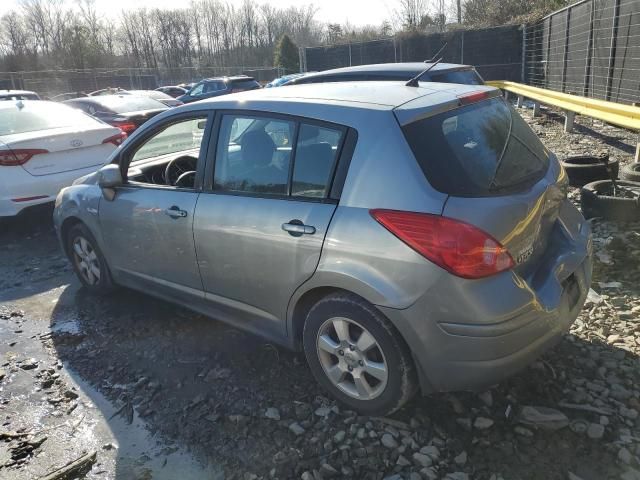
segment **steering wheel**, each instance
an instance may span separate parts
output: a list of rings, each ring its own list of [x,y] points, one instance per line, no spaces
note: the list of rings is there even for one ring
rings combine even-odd
[[[172,186],[176,186],[177,181],[186,173],[191,173],[195,174],[195,171],[197,163],[197,158],[187,155],[173,158],[167,165],[165,169],[165,174],[164,176],[166,185]]]
[[[195,180],[196,171],[186,171],[180,175],[174,183],[174,186],[179,187],[193,188]]]

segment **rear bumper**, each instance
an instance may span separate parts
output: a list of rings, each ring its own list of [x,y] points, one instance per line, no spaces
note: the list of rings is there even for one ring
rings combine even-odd
[[[15,216],[23,210],[32,206],[54,202],[59,191],[63,188],[72,184],[74,180],[95,171],[98,167],[92,167],[49,175],[33,176],[20,167],[3,167],[3,175],[0,179],[0,217],[6,217]],[[31,200],[20,200],[26,198],[34,198]],[[4,171],[11,168],[11,172]]]
[[[439,391],[479,390],[499,382],[524,368],[559,341],[568,330],[582,309],[590,286],[592,270],[590,235],[588,224],[582,219],[573,231],[556,232],[564,236],[564,240],[556,239],[545,256],[556,261],[545,264],[530,278],[521,278],[514,272],[507,272],[485,280],[470,281],[448,276],[413,305],[403,310],[379,307],[398,328],[411,349],[420,373],[422,390],[426,393]],[[573,221],[577,219],[573,212],[567,212]],[[567,226],[560,224],[558,228],[562,230]]]

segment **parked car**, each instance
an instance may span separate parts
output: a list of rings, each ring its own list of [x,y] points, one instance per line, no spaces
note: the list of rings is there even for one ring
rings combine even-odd
[[[115,95],[127,95],[130,93],[126,90],[118,87],[108,87],[108,88],[97,90],[89,93],[88,96],[94,96]]]
[[[415,77],[432,65],[432,63],[415,62],[411,63],[397,63],[362,65],[328,70],[310,74],[291,80],[284,84],[287,86],[314,83],[356,81],[407,81]],[[476,85],[483,85],[484,81],[473,66],[447,63],[437,63],[431,70],[420,76],[419,81]]]
[[[0,101],[5,100],[40,100],[40,96],[36,92],[23,90],[14,90],[8,89],[6,90],[0,90]]]
[[[90,96],[87,93],[83,92],[68,92],[66,93],[62,93],[54,96],[50,98],[50,100],[55,101],[61,102],[67,100],[78,98],[86,97]]]
[[[0,102],[0,217],[14,216],[27,207],[52,202],[61,188],[68,186],[77,178],[93,171],[102,165],[126,136],[118,129],[98,121],[79,111],[61,104],[47,101],[20,100]]]
[[[204,99],[248,90],[261,89],[260,85],[254,78],[246,76],[238,76],[234,77],[225,77],[205,79],[199,82],[192,87],[187,94],[177,98],[184,103],[188,103]]]
[[[302,77],[306,75],[305,73],[296,73],[294,74],[284,75],[284,76],[277,78],[270,82],[265,85],[264,88],[268,88],[279,87],[292,80]]]
[[[156,89],[156,90],[171,96],[171,97],[176,98],[181,96],[187,93],[188,91],[187,89],[179,86],[164,86]]]
[[[176,99],[165,93],[159,91],[153,90],[130,90],[129,93],[133,95],[146,97],[151,98],[169,107],[174,107],[184,104],[180,100]]]
[[[303,86],[247,92],[182,106],[159,115],[128,139],[101,170],[59,193],[54,218],[60,241],[85,289],[102,294],[115,284],[133,288],[257,333],[290,348],[303,349],[315,378],[342,403],[365,414],[386,414],[402,406],[420,386],[423,392],[484,389],[528,365],[566,332],[582,308],[591,282],[590,227],[566,196],[567,180],[558,162],[496,88],[484,86],[425,84],[410,88],[399,82],[353,82]]]
[[[149,119],[158,114],[168,109],[169,107],[151,98],[127,94],[128,95],[109,95],[74,99],[65,101],[64,103],[75,108],[79,109],[92,116],[99,119],[104,122],[117,127],[128,134],[130,134]]]

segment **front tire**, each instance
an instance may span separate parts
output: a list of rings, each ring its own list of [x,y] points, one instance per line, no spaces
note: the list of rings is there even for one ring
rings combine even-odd
[[[357,296],[346,293],[336,293],[323,298],[311,308],[307,316],[303,332],[303,342],[306,358],[316,380],[337,399],[352,409],[367,415],[388,415],[403,406],[415,393],[417,385],[415,368],[409,349],[393,326],[375,307]]]
[[[113,284],[108,266],[104,257],[95,239],[87,227],[82,224],[77,224],[69,229],[66,240],[67,251],[73,266],[75,272],[83,287],[92,293],[102,295],[109,293],[113,288]]]

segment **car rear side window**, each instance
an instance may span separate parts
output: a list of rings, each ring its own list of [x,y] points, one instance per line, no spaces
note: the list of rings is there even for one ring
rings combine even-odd
[[[342,142],[343,132],[340,130],[307,124],[301,124],[299,132],[295,158],[292,188],[291,192],[292,196],[323,198],[327,196],[332,175],[339,152],[339,148]]]
[[[255,89],[260,87],[260,85],[257,81],[253,80],[234,80],[231,84],[231,88],[233,89],[244,90]]]
[[[444,193],[457,196],[480,196],[497,195],[510,191],[527,188],[544,176],[549,164],[549,153],[519,115],[499,97],[449,111],[402,127],[406,138],[427,179],[434,188]]]

